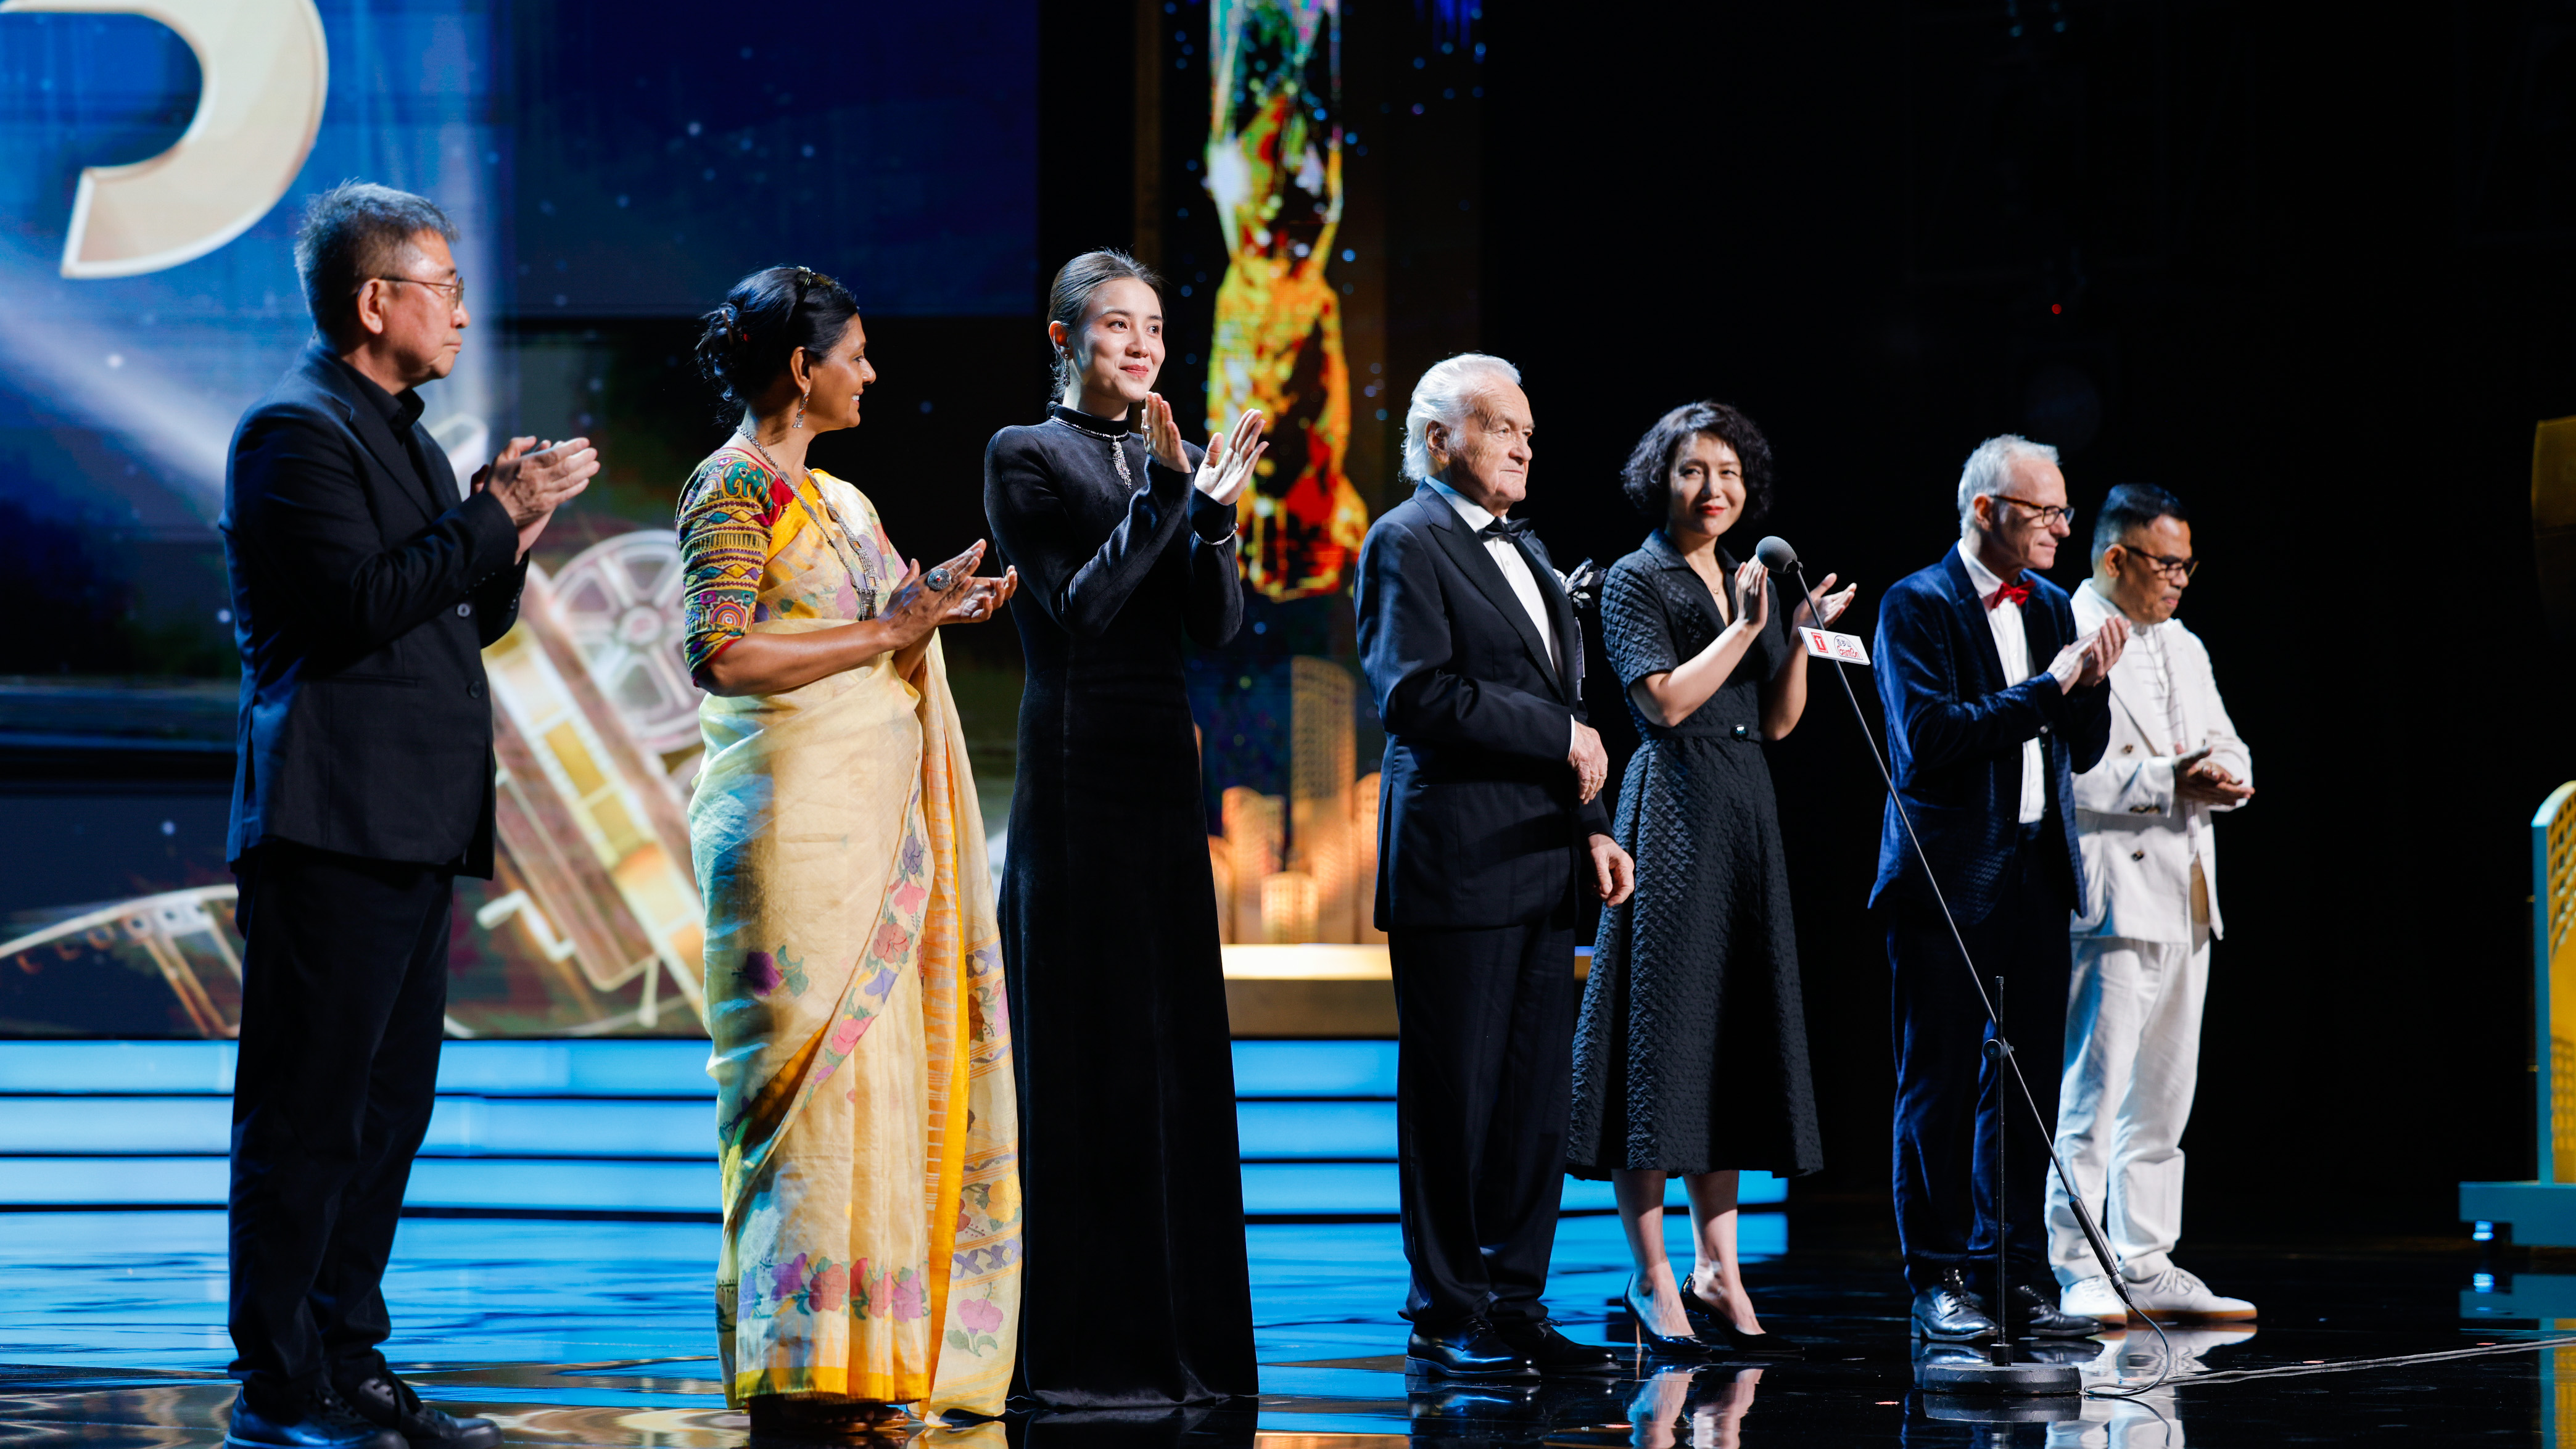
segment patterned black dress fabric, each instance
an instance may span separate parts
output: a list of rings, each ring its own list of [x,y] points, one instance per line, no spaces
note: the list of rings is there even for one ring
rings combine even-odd
[[[1576,1032],[1569,1172],[1596,1180],[1621,1167],[1691,1173],[1733,1168],[1805,1175],[1821,1168],[1790,900],[1773,788],[1759,741],[1759,684],[1788,658],[1787,617],[1775,588],[1767,626],[1718,692],[1674,729],[1659,726],[1628,705],[1643,742],[1625,770],[1615,835],[1636,861],[1636,889],[1628,903],[1603,913]],[[1688,660],[1712,643],[1723,626],[1707,586],[1659,531],[1609,570],[1602,589],[1602,620],[1609,663],[1623,687]]]
[[[1242,606],[1230,507],[1208,504],[1186,476],[1149,462],[1143,438],[1114,423],[1058,408],[1055,421],[1000,431],[987,448],[985,506],[1001,552],[1023,575],[1013,613],[1027,665],[999,912],[1020,1093],[1026,1263],[1016,1392],[1057,1410],[1161,1411],[1257,1393],[1226,1005],[1196,739],[1183,681],[1183,637],[1221,644],[1239,628]]]

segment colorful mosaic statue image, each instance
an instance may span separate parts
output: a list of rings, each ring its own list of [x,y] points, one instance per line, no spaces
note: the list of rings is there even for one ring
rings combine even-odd
[[[1368,526],[1368,511],[1344,469],[1351,433],[1350,386],[1337,293],[1326,275],[1344,199],[1337,0],[1216,0],[1210,6],[1213,99],[1205,176],[1225,238],[1230,264],[1216,294],[1208,395],[1208,428],[1222,430],[1247,406],[1269,417],[1269,451],[1239,503],[1247,582],[1280,602],[1340,590]]]

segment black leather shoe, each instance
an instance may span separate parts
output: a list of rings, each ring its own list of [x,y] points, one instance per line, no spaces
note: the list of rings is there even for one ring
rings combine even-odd
[[[405,1449],[404,1440],[395,1432],[361,1418],[327,1390],[309,1400],[298,1418],[273,1417],[253,1409],[244,1397],[237,1397],[230,1413],[225,1442],[240,1449]]]
[[[1950,1270],[1937,1287],[1918,1293],[1912,1302],[1911,1321],[1914,1333],[1932,1341],[1963,1342],[1991,1339],[1998,1331],[1996,1323],[1987,1314],[1981,1301],[1967,1290],[1959,1270]]]
[[[1542,1376],[1617,1376],[1625,1371],[1619,1358],[1607,1347],[1577,1343],[1557,1331],[1548,1319],[1495,1324],[1495,1332],[1516,1352],[1531,1362]]]
[[[2105,1325],[2093,1317],[2066,1313],[2059,1307],[2055,1295],[2043,1293],[2029,1284],[2015,1285],[2009,1292],[2013,1302],[2012,1316],[2022,1333],[2039,1338],[2083,1338],[2105,1331]]]
[[[499,1449],[503,1441],[499,1430],[490,1420],[477,1417],[458,1419],[424,1403],[409,1385],[389,1373],[381,1372],[335,1384],[338,1394],[359,1417],[394,1433],[412,1449]]]
[[[1443,1328],[1416,1327],[1407,1340],[1407,1368],[1442,1377],[1461,1379],[1514,1379],[1536,1377],[1537,1367],[1480,1316]]]

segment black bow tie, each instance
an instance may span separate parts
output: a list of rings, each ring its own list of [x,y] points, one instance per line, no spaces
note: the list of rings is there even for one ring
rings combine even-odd
[[[1476,535],[1481,540],[1512,539],[1530,531],[1531,525],[1527,520],[1512,520],[1498,519],[1478,529]]]

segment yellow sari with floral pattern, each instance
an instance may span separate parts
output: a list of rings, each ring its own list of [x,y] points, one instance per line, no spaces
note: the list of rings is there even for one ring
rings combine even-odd
[[[1020,1273],[1015,1104],[992,886],[964,742],[935,637],[914,681],[895,677],[892,655],[777,696],[705,699],[700,715],[706,751],[689,807],[693,857],[706,908],[706,996],[717,1098],[724,1223],[716,1315],[728,1403],[763,1394],[814,1395],[999,1414],[1013,1365]],[[746,633],[794,633],[873,617],[901,578],[901,562],[864,495],[821,471],[801,490],[736,444],[711,456],[690,479],[679,509],[692,668]]]

